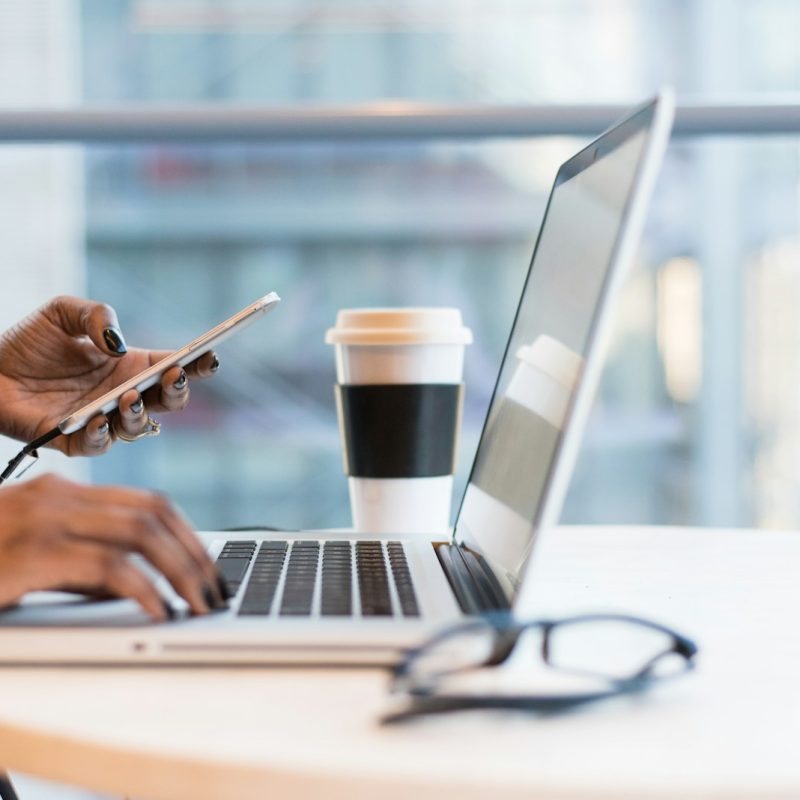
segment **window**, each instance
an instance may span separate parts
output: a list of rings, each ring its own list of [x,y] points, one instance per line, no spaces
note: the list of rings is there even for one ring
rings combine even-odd
[[[4,245],[0,265],[9,288],[0,301],[4,325],[59,290],[87,294],[115,305],[130,344],[176,346],[271,288],[285,296],[284,306],[221,350],[221,374],[195,391],[188,412],[164,420],[164,435],[90,462],[91,480],[154,486],[173,494],[202,528],[257,523],[294,527],[346,525],[349,514],[332,399],[333,362],[322,336],[341,306],[404,304],[457,305],[477,337],[466,358],[467,405],[457,486],[462,488],[551,181],[561,160],[584,141],[566,137],[462,139],[389,136],[368,141],[128,142],[0,145],[0,224]],[[0,57],[9,80],[0,85],[0,112],[28,106],[69,109],[95,105],[167,109],[187,103],[313,109],[361,103],[413,101],[486,107],[508,104],[633,103],[664,82],[675,84],[682,101],[711,101],[798,89],[800,60],[793,36],[800,10],[791,0],[674,3],[669,0],[446,2],[207,2],[176,0],[56,2],[0,1]],[[643,245],[617,318],[615,338],[563,518],[576,522],[634,522],[798,526],[800,331],[793,308],[798,298],[798,140],[792,136],[675,138],[656,193]],[[62,470],[65,460],[55,455],[48,465]]]

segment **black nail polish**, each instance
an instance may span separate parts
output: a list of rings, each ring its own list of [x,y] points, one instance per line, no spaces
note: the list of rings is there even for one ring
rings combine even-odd
[[[232,598],[232,594],[228,585],[226,581],[222,575],[217,575],[217,584],[220,594],[224,600],[228,601]]]
[[[130,405],[130,411],[135,414],[140,414],[143,408],[143,401],[141,395],[139,397],[135,402]]]
[[[112,327],[109,327],[103,330],[103,338],[109,350],[117,355],[123,355],[127,352],[127,348],[121,333],[120,331]]]
[[[177,613],[173,607],[165,600],[162,600],[162,604],[166,615],[168,620],[175,620],[177,617]]]
[[[215,596],[210,586],[206,584],[203,590],[203,597],[209,608],[218,611],[225,610],[229,607],[227,601]]]
[[[210,368],[211,373],[215,372],[219,369],[220,363],[216,355],[213,358]]]
[[[182,390],[186,386],[187,380],[186,373],[182,371],[180,376],[173,384],[174,388],[178,390]]]

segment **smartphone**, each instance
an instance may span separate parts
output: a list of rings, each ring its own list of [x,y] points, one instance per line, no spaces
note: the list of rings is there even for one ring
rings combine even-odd
[[[251,324],[277,305],[281,299],[274,291],[266,295],[180,349],[71,414],[58,424],[58,428],[62,434],[70,434],[81,429],[95,416],[108,413],[117,408],[121,395],[132,389],[142,392],[156,384],[167,370],[174,366],[184,366],[198,358],[218,344]]]

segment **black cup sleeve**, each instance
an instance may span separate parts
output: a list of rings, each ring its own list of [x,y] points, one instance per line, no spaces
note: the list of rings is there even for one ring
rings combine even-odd
[[[383,384],[379,385],[339,385],[335,386],[337,410],[343,447],[345,473],[351,477],[374,478],[403,478],[444,476],[454,474],[458,430],[460,425],[463,397],[463,384]]]

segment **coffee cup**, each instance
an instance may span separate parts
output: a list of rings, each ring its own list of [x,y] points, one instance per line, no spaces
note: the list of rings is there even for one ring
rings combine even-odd
[[[338,312],[336,325],[326,333],[326,342],[335,346],[337,383],[335,393],[345,472],[347,476],[353,524],[356,531],[380,533],[446,533],[450,523],[453,479],[463,400],[463,366],[465,346],[473,340],[470,330],[464,326],[460,311],[452,308],[380,308],[376,309],[348,309]]]

